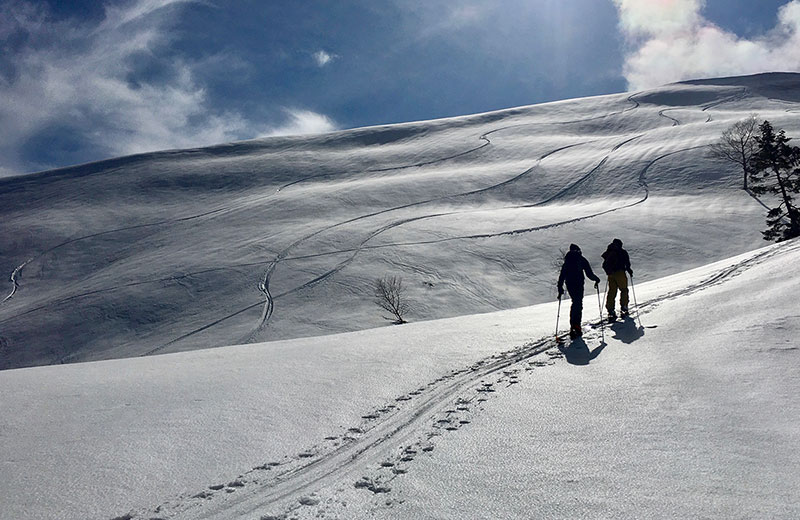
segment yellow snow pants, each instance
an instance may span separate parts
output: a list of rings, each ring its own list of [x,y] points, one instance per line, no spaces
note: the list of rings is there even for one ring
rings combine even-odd
[[[627,310],[629,301],[628,280],[625,271],[618,271],[608,275],[608,291],[606,305],[607,311],[610,313],[614,313],[616,295],[618,288],[620,293],[620,304],[622,310]]]

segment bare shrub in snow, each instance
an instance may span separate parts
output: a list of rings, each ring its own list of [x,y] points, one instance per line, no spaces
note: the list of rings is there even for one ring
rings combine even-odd
[[[748,178],[751,173],[750,163],[757,146],[756,137],[758,130],[757,116],[752,114],[746,118],[737,122],[724,131],[719,141],[712,145],[709,152],[709,156],[738,165],[743,170],[743,189],[748,191]]]
[[[383,317],[397,324],[407,323],[403,316],[408,312],[410,306],[405,294],[405,288],[402,283],[402,279],[397,276],[386,275],[382,278],[376,280],[374,288],[375,301],[378,306],[387,312],[391,313],[391,317]]]

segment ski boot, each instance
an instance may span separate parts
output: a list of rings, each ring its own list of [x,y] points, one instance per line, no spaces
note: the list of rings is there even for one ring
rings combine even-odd
[[[582,328],[580,324],[576,325],[572,324],[570,331],[570,338],[574,340],[575,338],[583,336],[582,335]]]
[[[609,323],[613,323],[616,322],[617,318],[617,317],[616,313],[612,310],[613,311],[608,311],[607,316],[608,321]]]

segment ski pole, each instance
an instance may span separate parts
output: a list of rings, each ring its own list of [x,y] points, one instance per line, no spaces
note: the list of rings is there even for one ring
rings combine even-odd
[[[601,337],[603,344],[604,342],[604,327],[603,318],[602,307],[599,290],[599,284],[596,284],[596,290],[598,298],[598,304],[600,316],[601,333]]]
[[[634,281],[633,280],[633,275],[632,273],[630,277],[631,281],[631,288],[636,309],[636,313],[637,319],[639,322],[640,327],[643,327],[642,326],[638,304],[636,298]]]
[[[561,299],[561,295],[559,295],[558,300],[558,305],[557,318],[555,331],[555,335],[556,341],[559,341],[558,331],[558,327],[560,315]]]

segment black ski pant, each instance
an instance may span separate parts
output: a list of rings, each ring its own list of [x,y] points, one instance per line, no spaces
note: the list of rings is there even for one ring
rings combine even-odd
[[[584,293],[584,286],[583,282],[578,284],[567,284],[567,291],[572,301],[570,312],[570,323],[573,328],[579,328],[582,320],[583,299]]]

